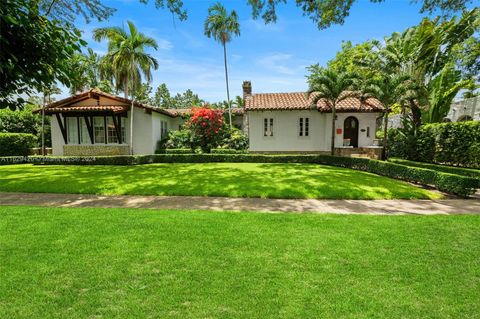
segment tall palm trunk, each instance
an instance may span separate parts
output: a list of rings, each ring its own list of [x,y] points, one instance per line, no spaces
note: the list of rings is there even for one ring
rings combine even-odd
[[[336,131],[335,127],[336,121],[336,102],[332,103],[332,127],[331,146],[331,154],[332,156],[335,155],[335,135]]]
[[[46,156],[45,151],[45,113],[46,101],[46,97],[45,93],[43,99],[42,118],[42,122],[41,126],[42,136],[41,135],[42,141],[42,146],[41,144],[42,150],[42,156]]]
[[[388,138],[387,139],[388,131],[388,116],[389,110],[388,107],[385,111],[384,118],[384,130],[383,143],[382,156],[382,160],[386,160],[387,155],[386,150],[387,150],[387,146]]]
[[[132,73],[131,76],[131,107],[130,126],[130,154],[133,155],[133,126],[134,108],[134,88],[133,90],[134,84],[134,78],[133,80],[134,72],[134,62],[133,57],[132,55],[131,64]]]
[[[228,75],[227,60],[226,43],[224,42],[222,42],[224,51],[224,60],[225,74],[226,82],[227,98],[229,117],[229,123],[231,129],[232,125],[231,106],[231,105],[229,93],[229,86]]]

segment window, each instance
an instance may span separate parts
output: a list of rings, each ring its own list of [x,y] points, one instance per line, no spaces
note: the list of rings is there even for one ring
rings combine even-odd
[[[264,136],[273,136],[273,118],[265,118],[264,121]]]
[[[126,143],[126,119],[125,117],[121,117],[121,131],[122,143]]]
[[[94,117],[94,142],[97,143],[105,143],[105,134],[104,117]]]
[[[164,138],[168,132],[168,125],[167,121],[162,121],[160,122],[161,126],[161,138]]]
[[[299,136],[303,136],[308,137],[309,135],[309,118],[299,118]]]
[[[66,117],[67,135],[67,140],[68,144],[78,144],[78,137],[77,118],[75,117]]]
[[[83,117],[81,117],[78,122],[80,126],[80,132],[79,130],[80,136],[80,144],[89,144],[91,143],[87,127],[85,121]]]
[[[366,137],[370,137],[370,127],[367,127],[366,130]]]
[[[114,144],[118,143],[118,139],[117,134],[113,120],[114,119],[110,116],[105,118],[107,119],[107,139],[108,143],[113,144]]]

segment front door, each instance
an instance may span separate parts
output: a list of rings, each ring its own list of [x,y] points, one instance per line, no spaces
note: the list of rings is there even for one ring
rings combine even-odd
[[[351,116],[345,119],[344,124],[344,139],[350,139],[350,146],[357,147],[358,147],[358,121],[355,117]]]

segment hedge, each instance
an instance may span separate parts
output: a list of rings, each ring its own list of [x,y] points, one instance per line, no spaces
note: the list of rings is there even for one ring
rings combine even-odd
[[[0,133],[0,156],[25,156],[30,154],[30,148],[34,148],[37,138],[33,134],[21,133]]]
[[[480,170],[451,166],[442,165],[411,161],[397,158],[389,158],[388,161],[399,164],[409,166],[424,168],[436,170],[442,172],[470,177],[475,178],[480,180]]]
[[[246,150],[228,149],[224,149],[218,148],[220,149],[211,149],[211,153],[214,154],[245,154],[246,152]]]
[[[159,154],[195,154],[191,149],[185,148],[180,148],[176,149],[164,149],[158,150],[154,153]],[[243,154],[247,152],[244,150],[228,149],[224,149],[218,148],[220,149],[211,149],[211,154]]]
[[[392,157],[398,157],[409,160],[430,163],[445,164],[455,166],[460,166],[474,168],[480,168],[480,121],[466,121],[468,122],[439,123],[423,125],[414,132],[403,129],[391,129],[389,132],[388,154]]]
[[[155,163],[195,163],[218,162],[239,162],[262,163],[312,163],[328,165],[353,169],[372,173],[397,179],[420,184],[433,186],[442,191],[466,197],[474,193],[479,186],[478,180],[474,178],[447,173],[425,168],[413,167],[394,163],[361,158],[341,157],[325,155],[270,155],[248,154],[190,154],[186,155],[182,154],[158,154],[156,155],[150,155],[98,157],[47,157],[44,164],[101,165],[131,165]],[[42,161],[40,156],[40,160],[36,159],[37,163]]]

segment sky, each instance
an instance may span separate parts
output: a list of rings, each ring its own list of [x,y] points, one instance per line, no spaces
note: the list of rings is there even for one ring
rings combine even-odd
[[[408,27],[418,24],[425,15],[419,14],[419,5],[410,3],[410,0],[389,0],[383,3],[372,3],[367,0],[359,0],[355,2],[345,24],[333,26],[325,30],[319,30],[313,21],[303,16],[292,0],[286,5],[279,5],[277,10],[278,20],[276,24],[265,25],[261,19],[253,20],[246,0],[222,0],[228,11],[235,9],[239,17],[241,35],[233,39],[227,46],[227,54],[231,97],[242,94],[242,81],[251,80],[253,93],[286,92],[306,91],[307,87],[305,79],[307,66],[317,63],[324,66],[341,49],[342,41],[351,41],[355,44],[371,39],[380,40],[394,32],[400,32]],[[87,24],[79,19],[77,25],[83,32],[83,37],[94,51],[102,55],[106,53],[107,41],[99,43],[92,40],[92,30],[97,27],[126,25],[127,20],[133,21],[139,31],[155,39],[159,46],[158,50],[147,51],[159,61],[159,68],[153,72],[153,80],[151,84],[155,90],[158,85],[165,83],[173,95],[189,89],[193,90],[201,98],[209,102],[216,102],[226,99],[222,46],[204,35],[203,25],[209,8],[216,0],[184,0],[184,4],[188,11],[188,18],[185,22],[174,19],[169,11],[154,8],[154,0],[145,5],[138,0],[105,0],[105,4],[118,9],[110,19],[101,23],[94,21]],[[62,98],[69,94],[65,89]]]

